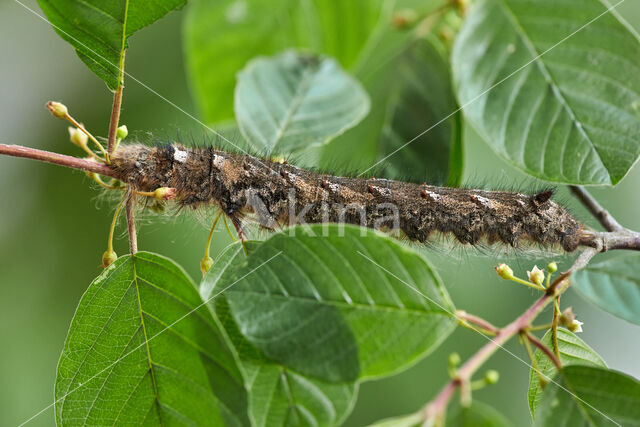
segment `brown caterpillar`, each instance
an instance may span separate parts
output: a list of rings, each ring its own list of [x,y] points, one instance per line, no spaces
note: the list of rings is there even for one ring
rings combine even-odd
[[[241,154],[235,154],[210,148],[188,148],[178,144],[153,147],[137,144],[120,146],[111,158],[116,177],[140,191],[152,191],[160,187],[175,187],[176,201],[181,205],[193,207],[209,203],[217,205],[232,221],[242,236],[240,222],[244,214],[254,213],[263,227],[274,230],[279,224],[314,223],[348,223],[379,229],[398,229],[411,240],[426,243],[433,232],[452,233],[462,244],[475,244],[484,238],[489,243],[501,242],[517,248],[521,242],[535,242],[546,248],[561,247],[564,251],[573,252],[581,243],[583,227],[566,209],[550,200],[553,192],[548,190],[531,195],[513,192],[474,190],[440,187],[373,178],[368,179],[339,177],[312,172],[290,165]]]

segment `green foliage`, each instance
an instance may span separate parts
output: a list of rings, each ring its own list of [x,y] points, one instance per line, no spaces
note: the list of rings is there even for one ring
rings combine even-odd
[[[324,423],[335,424],[345,416],[355,395],[358,380],[389,375],[411,364],[431,351],[451,333],[456,323],[451,314],[455,310],[437,276],[421,256],[397,244],[394,240],[371,231],[363,231],[354,227],[313,226],[294,228],[295,236],[286,231],[274,235],[260,245],[252,244],[247,258],[237,246],[223,253],[200,286],[203,299],[208,300],[222,292],[211,304],[235,345],[249,379],[253,417],[260,426],[267,420],[282,419],[286,414],[305,420],[304,424]],[[378,268],[372,261],[394,273],[395,277]],[[293,400],[299,405],[291,409],[286,403]],[[334,408],[327,408],[326,401],[333,401]],[[277,391],[265,394],[265,388]]]
[[[551,426],[555,427],[574,426],[609,426],[613,425],[634,426],[640,426],[640,382],[626,375],[599,367],[585,366],[569,366],[563,369],[556,383],[550,383],[545,390],[535,421],[535,426]]]
[[[159,255],[141,252],[133,256],[123,256],[109,267],[91,284],[81,300],[69,330],[58,367],[56,386],[56,420],[58,425],[75,424],[111,425],[116,424],[182,424],[189,422],[201,425],[248,425],[247,409],[248,401],[236,355],[219,323],[204,306],[193,283],[178,265]]]
[[[355,382],[332,383],[303,375],[290,368],[265,357],[252,344],[247,341],[239,330],[232,316],[225,295],[219,293],[229,286],[227,278],[233,269],[246,264],[245,256],[240,245],[236,244],[221,253],[216,263],[202,281],[200,291],[203,298],[220,319],[238,352],[247,381],[250,404],[250,415],[253,425],[259,426],[270,425],[285,425],[289,423],[296,425],[339,425],[349,413],[355,401],[359,384]],[[247,242],[250,253],[260,244],[256,242]]]
[[[452,61],[453,72],[459,101],[464,107],[465,115],[481,135],[501,157],[527,173],[548,181],[577,184],[616,184],[625,176],[640,154],[640,103],[636,89],[640,84],[640,46],[636,34],[620,21],[615,13],[606,13],[605,3],[598,0],[548,0],[532,2],[527,0],[481,0],[474,3],[456,40]]]
[[[99,77],[105,82],[110,89],[115,91],[123,80],[124,57],[128,37],[137,31],[151,24],[171,11],[183,7],[187,0],[103,0],[96,2],[90,2],[71,0],[37,0],[57,34],[72,45],[81,60]]]
[[[462,177],[463,158],[462,137],[462,118],[460,112],[456,113],[457,105],[451,87],[447,48],[435,38],[417,38],[397,30],[387,30],[384,37],[379,40],[374,51],[368,55],[356,74],[362,81],[372,100],[372,108],[370,113],[358,126],[335,139],[324,155],[327,163],[338,157],[354,158],[350,150],[358,149],[357,157],[363,156],[362,167],[370,167],[379,160],[386,159],[374,168],[375,172],[410,180],[459,185]]]
[[[478,401],[474,400],[470,406],[465,408],[459,405],[457,408],[452,408],[447,416],[446,423],[446,427],[508,427],[512,424],[507,420],[497,411],[492,407]]]
[[[614,258],[590,264],[584,269],[575,274],[575,289],[590,302],[614,315],[636,324],[640,325],[640,272],[638,268],[639,256],[634,254]]]
[[[245,277],[224,293],[233,317],[244,337],[267,357],[309,376],[333,382],[353,381],[357,379],[383,376],[398,371],[435,348],[455,327],[454,308],[439,280],[428,263],[416,253],[400,246],[397,242],[374,232],[353,227],[316,226],[294,228],[295,236],[289,236],[286,231],[272,236],[249,255],[246,266],[232,272],[228,282],[237,277]],[[273,257],[272,261],[250,275],[246,274]]]
[[[369,100],[367,94],[357,81],[342,71],[335,60],[288,51],[273,58],[260,58],[252,60],[238,75],[238,82],[235,92],[235,115],[240,129],[245,139],[256,151],[269,154],[273,152],[290,153],[314,145],[327,143],[331,138],[343,132],[360,121],[369,112]]]
[[[380,0],[356,0],[345,2],[341,0],[313,0],[305,3],[295,0],[255,0],[249,1],[226,0],[220,1],[196,0],[191,2],[184,24],[186,58],[195,98],[206,122],[213,123],[233,118],[233,98],[235,83],[235,74],[257,55],[272,55],[283,50],[295,47],[308,49],[317,54],[324,54],[336,58],[344,68],[350,69],[360,55],[381,17],[384,2]]]
[[[571,332],[563,328],[558,328],[557,332],[558,338],[558,347],[560,355],[560,361],[564,367],[572,365],[591,365],[606,368],[606,364],[599,355],[578,337]],[[535,412],[542,399],[543,391],[540,387],[539,376],[532,367],[530,374],[528,396],[528,402],[531,413],[535,418]],[[557,369],[551,360],[543,353],[537,349],[534,354],[534,359],[541,374],[548,380],[554,380],[557,373]],[[551,331],[548,331],[541,340],[544,345],[550,349],[554,349]]]

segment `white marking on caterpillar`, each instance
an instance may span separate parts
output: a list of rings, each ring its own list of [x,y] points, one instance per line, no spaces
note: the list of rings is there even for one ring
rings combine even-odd
[[[438,194],[434,192],[427,190],[425,190],[426,195],[430,198],[435,201],[437,201],[441,199],[441,196]]]
[[[187,159],[188,155],[187,151],[180,150],[178,147],[174,146],[174,160],[180,163],[185,163]]]
[[[383,188],[376,186],[372,186],[372,188],[384,196],[389,196],[392,194],[391,190],[387,188]]]
[[[221,156],[214,154],[213,165],[218,168],[221,169],[223,166],[225,162],[225,158],[222,156]]]
[[[339,192],[339,185],[334,183],[329,183],[329,185],[328,186],[331,191],[335,192]]]
[[[477,201],[483,206],[490,209],[491,208],[493,207],[490,199],[481,196],[475,195],[477,196],[474,196],[476,201]]]

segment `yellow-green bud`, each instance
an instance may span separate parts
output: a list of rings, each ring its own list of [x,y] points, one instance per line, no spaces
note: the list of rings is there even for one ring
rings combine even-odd
[[[486,383],[490,385],[492,384],[496,384],[499,380],[499,372],[495,370],[488,370],[485,374],[484,379]]]
[[[415,11],[410,9],[403,9],[396,12],[393,16],[392,21],[392,25],[396,28],[400,29],[404,29],[409,27],[413,25],[417,20],[417,15]]]
[[[560,325],[564,326],[570,331],[575,333],[579,333],[583,331],[582,328],[583,322],[577,320],[575,315],[572,310],[572,307],[569,307],[562,312],[559,318]]]
[[[116,138],[118,139],[122,139],[126,138],[128,134],[128,130],[126,125],[121,125],[123,126],[118,127],[116,133]]]
[[[154,192],[154,198],[160,201],[168,200],[170,199],[174,199],[176,195],[176,189],[171,187],[158,187]]]
[[[568,327],[575,321],[576,317],[572,310],[572,307],[569,307],[562,312],[559,318],[559,324],[563,326]]]
[[[502,263],[495,267],[496,272],[499,276],[504,279],[511,279],[515,276],[513,276],[513,270],[506,264]]]
[[[461,359],[458,353],[454,352],[449,355],[448,362],[450,367],[454,368],[460,365],[461,361]]]
[[[549,272],[552,273],[556,272],[558,267],[556,262],[550,262],[547,267]]]
[[[567,329],[572,332],[575,333],[579,333],[583,332],[582,326],[584,323],[580,321],[576,320],[575,319],[572,323],[567,326]]]
[[[204,276],[209,271],[213,264],[213,260],[211,257],[207,256],[202,259],[200,263],[200,268],[203,275]]]
[[[51,112],[51,114],[58,118],[64,119],[68,114],[68,110],[66,106],[63,104],[58,102],[50,101],[45,104],[47,109]]]
[[[88,136],[84,132],[77,128],[73,127],[68,127],[70,137],[70,141],[74,144],[82,148],[86,147],[88,142]]]
[[[544,280],[545,276],[544,271],[539,269],[538,267],[534,265],[533,269],[531,271],[527,271],[528,277],[531,282],[541,286]]]
[[[102,267],[106,268],[114,262],[115,262],[117,258],[117,254],[112,250],[110,251],[105,251],[102,257],[102,263],[103,261]]]

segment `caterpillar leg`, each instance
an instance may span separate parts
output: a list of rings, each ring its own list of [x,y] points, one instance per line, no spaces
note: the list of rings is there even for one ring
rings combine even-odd
[[[231,215],[230,219],[236,230],[239,239],[240,239],[245,255],[249,255],[246,248],[245,243],[248,240],[246,235],[243,229],[240,221],[238,217],[232,216]]]

